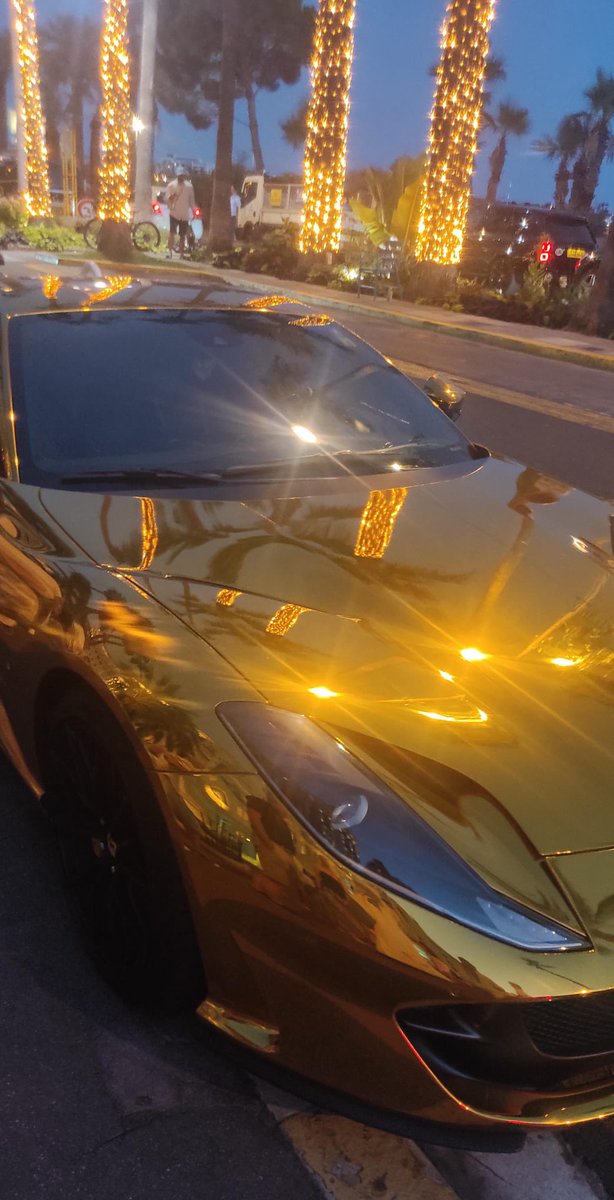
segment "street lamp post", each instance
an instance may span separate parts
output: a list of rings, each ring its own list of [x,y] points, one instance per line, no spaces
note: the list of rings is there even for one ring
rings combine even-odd
[[[154,88],[156,49],[158,18],[158,0],[143,0],[143,16],[139,83],[137,105],[137,114],[133,122],[133,129],[136,135],[135,206],[135,216],[137,220],[149,217],[151,208],[151,190],[153,166],[154,132]]]

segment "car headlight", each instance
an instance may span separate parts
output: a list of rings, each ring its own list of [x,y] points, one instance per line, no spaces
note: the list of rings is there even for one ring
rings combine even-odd
[[[349,753],[345,746],[305,716],[255,702],[231,702],[218,707],[218,715],[265,780],[317,840],[347,866],[389,890],[493,938],[533,952],[587,949],[591,943],[578,933],[544,917],[494,890],[458,856],[402,798]]]

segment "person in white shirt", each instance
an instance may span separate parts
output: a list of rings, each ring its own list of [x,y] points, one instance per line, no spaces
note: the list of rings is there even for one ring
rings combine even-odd
[[[230,194],[230,210],[233,241],[236,241],[236,237],[238,224],[238,217],[241,210],[241,199],[233,185]]]
[[[180,167],[177,171],[177,177],[167,186],[165,198],[169,208],[170,220],[170,228],[168,246],[168,253],[170,258],[175,248],[177,234],[179,237],[179,249],[181,257],[184,257],[186,237],[188,233],[189,223],[195,207],[195,197],[193,188],[184,169]]]

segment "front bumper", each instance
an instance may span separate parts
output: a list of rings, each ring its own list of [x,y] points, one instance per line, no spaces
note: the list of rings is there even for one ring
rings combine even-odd
[[[200,1014],[211,1024],[271,1062],[374,1112],[392,1113],[425,1126],[455,1126],[463,1145],[473,1144],[479,1132],[558,1126],[614,1115],[614,1016],[608,1045],[609,1012],[614,1013],[614,950],[604,946],[587,952],[529,953],[498,943],[381,889],[331,858],[292,817],[257,775],[162,777],[170,819],[189,889],[210,990]],[[545,1043],[537,1025],[545,1004],[553,1014],[562,1003],[568,1006],[571,1049]],[[586,1018],[595,993],[604,993],[605,1023],[598,1021],[593,1044],[585,1030],[574,1050],[575,1011]],[[434,1013],[468,1016],[471,1037],[433,1026]]]
[[[398,1025],[413,1050],[456,1099],[474,1110],[487,1110],[494,1116],[530,1123],[565,1124],[570,1121],[570,1110],[578,1109],[577,1120],[602,1115],[602,1105],[611,1106],[614,1087],[614,989],[606,992],[552,999],[481,1005],[454,1005],[405,1009],[397,1014]]]

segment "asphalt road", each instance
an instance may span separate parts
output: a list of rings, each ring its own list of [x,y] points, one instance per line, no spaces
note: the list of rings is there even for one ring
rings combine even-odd
[[[106,988],[89,964],[74,933],[46,823],[28,792],[5,761],[0,766],[0,1195],[15,1200],[215,1200],[312,1200],[320,1195],[247,1077],[211,1048],[194,1020],[155,1021],[131,1012]]]
[[[0,761],[0,1117],[0,1191],[12,1200],[197,1200],[286,1200],[313,1200],[321,1193],[298,1161],[249,1079],[202,1039],[194,1022],[157,1022],[129,1012],[101,983],[82,954],[65,903],[45,822],[11,768]],[[413,375],[438,369],[473,383],[462,419],[463,427],[478,442],[601,496],[614,496],[614,376],[361,317],[346,322],[391,357],[411,365]],[[442,1156],[438,1163],[463,1197],[516,1197],[561,1200],[581,1194],[560,1180],[540,1184],[539,1193],[513,1180],[498,1190],[496,1164],[482,1168],[474,1156]],[[570,1137],[573,1152],[595,1166],[610,1196],[614,1196],[614,1129],[603,1126]],[[532,1149],[547,1174],[548,1152]]]
[[[419,382],[435,371],[460,380],[468,391],[460,424],[470,437],[495,451],[604,498],[614,499],[614,374],[490,346],[381,319],[343,314],[341,321],[400,365],[407,364],[408,373]]]

